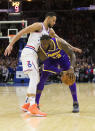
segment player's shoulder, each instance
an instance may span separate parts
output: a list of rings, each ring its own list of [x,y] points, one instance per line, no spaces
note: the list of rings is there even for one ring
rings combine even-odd
[[[35,26],[37,26],[42,27],[42,23],[40,22],[36,22],[30,25]]]
[[[53,28],[49,28],[49,31],[52,33],[56,32],[54,31]]]
[[[31,26],[32,26],[39,29],[42,29],[42,23],[40,22],[36,22],[30,25]]]

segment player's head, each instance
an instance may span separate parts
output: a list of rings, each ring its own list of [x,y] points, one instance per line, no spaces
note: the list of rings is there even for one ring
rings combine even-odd
[[[48,49],[47,48],[49,45],[51,41],[51,37],[47,35],[42,35],[41,39],[40,37],[41,45],[44,49]]]
[[[42,35],[42,37],[40,39],[41,41],[46,40],[50,40],[52,38],[48,35]]]
[[[45,17],[46,20],[47,18],[47,23],[49,28],[51,28],[55,25],[56,21],[56,13],[54,12],[48,12]]]

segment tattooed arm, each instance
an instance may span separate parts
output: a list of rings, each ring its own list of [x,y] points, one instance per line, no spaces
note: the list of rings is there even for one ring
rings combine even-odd
[[[70,58],[71,62],[71,66],[74,67],[76,62],[76,58],[75,54],[72,50],[63,40],[59,39],[57,39],[59,47],[65,51]]]
[[[54,37],[55,38],[61,39],[63,42],[64,43],[68,45],[74,52],[82,53],[82,50],[78,48],[73,46],[67,42],[63,39],[58,36],[52,28],[50,29],[50,33],[49,33],[52,38]]]

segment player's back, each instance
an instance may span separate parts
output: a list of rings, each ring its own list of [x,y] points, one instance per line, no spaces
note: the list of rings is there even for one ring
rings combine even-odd
[[[67,55],[65,51],[59,47],[59,44],[56,38],[51,38],[52,42],[54,48],[51,50],[50,49],[47,51],[45,51],[48,57],[50,57],[54,59],[56,59],[60,58],[65,55]]]

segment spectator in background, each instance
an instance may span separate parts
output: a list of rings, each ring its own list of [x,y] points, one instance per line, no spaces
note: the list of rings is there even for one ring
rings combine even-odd
[[[84,66],[82,65],[80,66],[79,75],[79,82],[83,82],[84,80],[85,75],[84,70]]]
[[[88,82],[88,75],[87,71],[88,65],[87,63],[84,63],[84,82]]]
[[[3,82],[7,82],[8,80],[9,71],[8,70],[6,66],[4,65],[3,64],[2,71]]]
[[[78,63],[75,68],[75,70],[76,82],[79,82],[79,75],[80,65]]]
[[[0,82],[2,82],[2,66],[0,64]]]
[[[94,78],[93,73],[93,67],[92,69],[91,65],[88,65],[86,72],[88,76],[88,82],[92,82],[93,76]]]
[[[95,82],[95,64],[93,67],[93,82]]]
[[[9,81],[13,81],[15,72],[15,69],[10,66],[8,67],[9,75]]]

